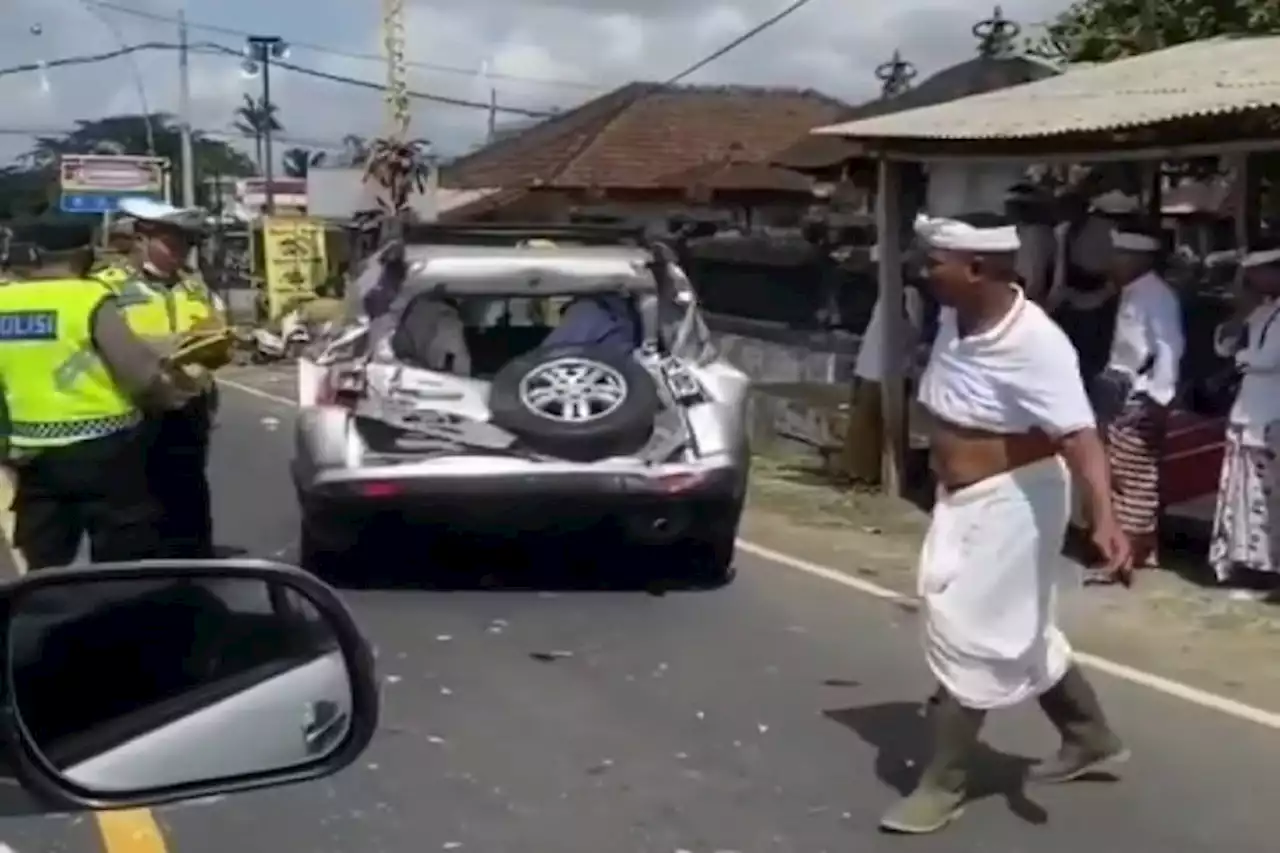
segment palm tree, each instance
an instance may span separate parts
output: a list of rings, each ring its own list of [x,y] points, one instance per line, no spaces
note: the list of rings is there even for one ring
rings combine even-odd
[[[256,99],[245,93],[242,103],[235,112],[236,120],[234,126],[236,130],[254,139],[256,159],[260,174],[263,170],[264,148],[264,135],[269,132],[276,133],[284,129],[278,118],[278,106],[260,97]]]
[[[414,194],[424,192],[433,167],[428,158],[430,142],[424,139],[406,140],[391,137],[374,139],[364,171],[364,182],[375,182],[379,189],[377,209],[356,215],[357,222],[364,224],[377,224],[385,239],[397,237],[404,223],[412,218],[411,198]]]
[[[293,178],[306,178],[310,169],[322,165],[327,157],[324,151],[312,151],[305,148],[295,147],[285,150],[283,157],[283,166],[286,176]]]
[[[367,139],[359,135],[353,134],[347,134],[342,141],[344,150],[343,161],[346,166],[357,167],[366,165],[370,155],[370,146]]]

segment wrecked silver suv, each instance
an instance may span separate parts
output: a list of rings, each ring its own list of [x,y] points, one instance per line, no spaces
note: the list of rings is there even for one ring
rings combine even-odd
[[[357,280],[378,283],[354,297],[369,309],[299,365],[299,416],[293,474],[302,511],[303,563],[324,574],[359,571],[346,557],[373,517],[394,515],[424,529],[501,533],[613,529],[620,542],[661,549],[663,568],[706,582],[728,581],[748,475],[746,412],[749,378],[715,354],[689,281],[664,246],[647,244],[637,232],[596,228],[428,227],[394,252],[377,254]]]

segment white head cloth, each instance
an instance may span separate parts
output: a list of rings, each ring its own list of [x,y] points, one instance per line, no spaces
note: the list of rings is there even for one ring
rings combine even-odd
[[[1112,231],[1112,245],[1115,250],[1144,253],[1152,253],[1160,251],[1161,245],[1159,240],[1147,234],[1121,231]]]
[[[933,218],[922,214],[917,216],[914,229],[918,238],[932,248],[978,254],[1003,254],[1016,253],[1021,245],[1016,226],[1010,225],[991,228],[979,228],[958,220],[945,218]]]
[[[1274,249],[1256,250],[1245,253],[1241,259],[1239,264],[1240,268],[1245,269],[1280,263],[1280,248]]]
[[[1138,199],[1117,190],[1113,190],[1091,198],[1090,206],[1093,210],[1103,214],[1116,216],[1136,213],[1140,207]]]

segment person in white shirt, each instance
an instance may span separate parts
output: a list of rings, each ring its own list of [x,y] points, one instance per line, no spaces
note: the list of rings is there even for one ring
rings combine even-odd
[[[856,355],[853,400],[843,448],[843,470],[852,482],[866,485],[879,485],[881,476],[881,460],[884,439],[881,385],[885,374],[884,299],[877,294],[869,321],[863,332]],[[921,297],[916,288],[904,283],[904,317],[907,329],[903,358],[909,358],[923,326],[923,306]],[[879,249],[874,245],[869,252],[873,280],[878,281]]]
[[[1239,595],[1251,597],[1273,591],[1280,583],[1280,467],[1277,461],[1280,450],[1280,248],[1250,251],[1241,262],[1246,285],[1237,314],[1216,330],[1214,345],[1220,355],[1233,358],[1240,375],[1239,387],[1230,414],[1209,552],[1209,562],[1219,582],[1237,587]]]
[[[926,663],[940,687],[929,702],[934,752],[913,791],[882,816],[881,828],[904,833],[932,833],[958,816],[965,799],[969,765],[986,712],[1035,698],[1062,736],[1059,754],[1030,771],[1037,782],[1067,782],[1128,754],[1111,729],[1058,624],[1055,609],[1060,588],[1078,577],[1061,557],[1069,514],[1072,476],[1087,492],[1095,543],[1117,576],[1128,578],[1130,547],[1112,512],[1105,456],[1071,342],[1052,320],[1013,283],[1018,238],[1014,227],[982,227],[954,220],[921,219],[915,230],[928,249],[930,287],[942,308],[929,363],[920,381],[919,401],[931,418],[931,455],[939,489],[919,563],[918,589],[924,626]]]
[[[1133,544],[1135,565],[1142,567],[1157,564],[1157,529],[1160,510],[1159,469],[1169,407],[1177,393],[1180,367],[1185,345],[1181,305],[1175,292],[1156,271],[1164,244],[1158,235],[1133,229],[1113,233],[1113,277],[1121,292],[1107,365],[1092,386],[1094,406],[1100,421],[1104,423],[1113,494],[1118,520]]]

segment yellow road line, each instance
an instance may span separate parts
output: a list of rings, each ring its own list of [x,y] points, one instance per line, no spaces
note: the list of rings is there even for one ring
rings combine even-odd
[[[150,809],[140,808],[124,810],[96,812],[95,816],[104,847],[105,853],[168,853],[168,849],[162,832]]]

